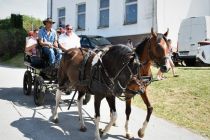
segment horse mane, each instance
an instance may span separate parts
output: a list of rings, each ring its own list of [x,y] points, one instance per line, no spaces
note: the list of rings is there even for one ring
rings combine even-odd
[[[114,57],[112,58],[116,60],[117,58],[119,60],[124,57],[131,53],[132,53],[132,49],[131,48],[127,46],[122,44],[117,44],[119,45],[114,45],[111,47],[110,48],[107,53],[108,56],[110,54],[109,58],[110,57]]]
[[[150,38],[151,37],[146,36],[148,37],[145,37],[143,41],[139,43],[135,46],[136,50],[135,48],[136,55],[137,54],[140,56],[143,54],[145,46],[146,46],[146,44]]]
[[[146,44],[150,38],[148,35],[147,37],[145,37],[143,41],[139,43],[134,47],[136,48],[135,52],[140,56],[142,55],[146,46]],[[165,42],[167,42],[167,39],[163,34],[159,33],[157,35],[157,43],[158,43],[162,40],[160,39],[164,39]]]
[[[111,73],[119,69],[122,68],[123,65],[130,60],[128,57],[128,55],[133,53],[132,49],[129,47],[125,45],[119,44],[118,45],[114,45],[110,47],[108,51],[106,52],[102,59],[103,63],[104,63],[105,67],[111,71],[113,71],[110,73],[115,74],[113,73]]]

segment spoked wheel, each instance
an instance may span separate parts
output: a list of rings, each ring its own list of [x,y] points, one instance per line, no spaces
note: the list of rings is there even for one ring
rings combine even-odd
[[[45,94],[43,90],[43,86],[44,82],[43,78],[40,76],[36,77],[35,76],[34,85],[34,103],[38,106],[40,106],[44,104],[44,98]]]
[[[91,95],[86,93],[83,100],[83,105],[85,105],[90,101],[91,97]]]
[[[32,89],[32,77],[31,72],[27,70],[24,75],[23,82],[23,93],[26,95],[31,95]]]

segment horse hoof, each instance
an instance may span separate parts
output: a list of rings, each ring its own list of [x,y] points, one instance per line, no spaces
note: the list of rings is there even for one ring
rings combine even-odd
[[[52,122],[55,123],[59,123],[59,121],[57,117],[56,119],[52,119]]]
[[[126,139],[131,140],[132,140],[135,138],[132,136],[128,133],[126,133]]]
[[[113,123],[112,127],[113,126],[117,126],[116,123]]]
[[[80,130],[82,132],[86,132],[87,130],[88,129],[84,126],[85,127],[81,127]]]
[[[144,132],[142,132],[142,129],[139,129],[138,134],[139,137],[142,138],[144,137]]]
[[[126,135],[126,139],[130,140],[129,139],[131,138],[130,134],[127,133]]]
[[[99,129],[100,138],[101,137],[102,137],[104,133],[105,132],[101,129]]]

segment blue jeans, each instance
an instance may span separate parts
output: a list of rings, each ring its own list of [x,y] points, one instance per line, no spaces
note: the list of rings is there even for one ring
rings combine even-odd
[[[46,56],[47,54],[47,56],[49,59],[49,64],[51,65],[57,63],[55,62],[60,62],[60,61],[62,57],[61,51],[62,52],[60,49],[56,49],[58,50],[51,48],[43,47],[43,51]]]

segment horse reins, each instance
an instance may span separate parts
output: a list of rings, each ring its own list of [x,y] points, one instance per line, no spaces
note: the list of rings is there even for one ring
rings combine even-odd
[[[128,69],[130,73],[130,75],[134,76],[136,74],[134,74],[129,66],[130,60],[133,59],[133,58],[129,59],[128,62],[124,63],[124,64],[120,70],[114,75],[116,76],[113,76],[113,78],[109,75],[106,69],[103,64],[101,57],[99,60],[100,60],[101,65],[103,68],[105,74],[107,78],[111,81],[112,85],[114,85],[114,81],[118,78],[122,71],[126,68],[128,68]],[[120,87],[123,91],[124,92],[128,93],[134,96],[128,97],[124,96],[120,95],[122,96],[118,96],[116,97],[123,101],[127,100],[135,96],[135,95],[140,93],[140,94],[145,92],[142,89],[138,90],[133,90],[126,88],[128,87],[124,88],[123,88],[119,82],[118,80],[118,82]],[[140,77],[139,73],[140,67],[141,65],[137,54],[135,53],[130,55],[134,55],[134,60],[133,61],[138,65],[137,72],[137,76],[138,80]],[[132,78],[134,77],[130,77],[129,82]],[[113,90],[112,93],[114,96]],[[123,98],[125,99],[122,99]]]

